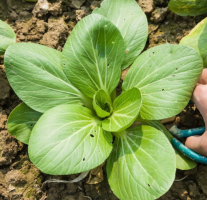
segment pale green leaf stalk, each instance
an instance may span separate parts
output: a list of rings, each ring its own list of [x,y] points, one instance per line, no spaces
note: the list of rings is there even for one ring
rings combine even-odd
[[[158,120],[178,114],[187,104],[203,68],[202,58],[196,50],[186,45],[175,45],[167,44],[154,47],[139,55],[145,46],[147,35],[147,19],[135,0],[103,0],[101,8],[97,9],[90,15],[81,20],[75,27],[67,40],[62,52],[38,44],[28,43],[13,44],[8,47],[5,54],[4,61],[7,78],[13,90],[24,103],[15,108],[9,117],[7,125],[10,133],[22,142],[28,144],[29,158],[43,173],[54,175],[67,175],[91,170],[101,164],[107,159],[107,175],[111,189],[120,200],[152,200],[158,198],[168,191],[174,180],[175,176],[176,166],[181,169],[188,169],[192,168],[193,163],[188,162],[185,158],[177,156],[169,141],[172,136],[164,130],[162,126],[153,121],[148,121],[146,125],[137,126],[129,128],[136,121],[137,117],[147,120]],[[123,91],[117,96],[116,89],[120,81],[121,70],[132,65],[127,74],[122,86]]]

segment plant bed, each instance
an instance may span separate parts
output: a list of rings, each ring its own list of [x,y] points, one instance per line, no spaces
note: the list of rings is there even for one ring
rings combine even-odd
[[[50,183],[46,188],[46,192],[48,196],[48,199],[61,199],[68,198],[68,199],[72,198],[76,199],[81,198],[86,199],[88,198],[83,196],[87,196],[95,198],[98,197],[101,199],[116,199],[111,192],[109,188],[107,190],[106,187],[106,178],[104,182],[97,185],[92,186],[85,184],[85,180],[77,184],[54,184]],[[181,194],[181,191],[177,192],[177,188],[174,189],[169,196],[169,193],[167,194],[169,199],[178,198],[184,198],[188,196],[193,199],[195,194],[190,194],[190,192],[186,193],[186,191],[190,191],[186,183],[182,185],[184,189],[182,190],[183,194]],[[13,101],[12,98],[14,99],[16,98],[13,93],[11,90],[11,95],[5,100],[8,102],[2,103],[4,112],[6,109],[5,115],[8,115],[11,111],[14,106],[18,104]],[[45,27],[45,32],[41,34],[40,32],[39,35],[43,35],[42,38],[43,38],[41,42],[47,43],[46,42],[47,40],[49,46],[54,45],[53,47],[61,49],[60,48],[57,43],[56,47],[54,43],[50,43],[48,39],[43,40],[46,38],[48,32],[52,32],[52,28],[50,27],[49,26],[47,30]],[[22,165],[18,166],[18,162],[19,162],[24,158],[20,155],[22,154],[26,154],[26,152],[20,149],[21,146],[20,143],[16,143],[19,148],[19,157],[17,156],[13,161],[15,164],[17,161],[17,170],[22,170]],[[164,37],[157,37],[156,34],[160,34],[160,30],[154,30],[156,31],[152,32],[160,43],[162,43],[163,39],[164,39],[166,43],[165,36]],[[21,26],[18,26],[16,32],[18,32],[17,35],[18,41],[21,37],[21,41],[25,41],[24,40],[21,34],[20,35],[22,29]],[[29,30],[28,33],[24,33],[24,37],[29,39],[33,38],[35,34],[30,33],[35,30],[33,29],[34,30]],[[43,178],[50,178],[50,176],[43,175],[43,176],[44,177],[39,180],[43,181],[44,179]],[[70,22],[65,21],[68,23],[67,28],[70,29],[71,27],[71,22]],[[22,22],[22,25],[27,23],[30,24],[34,19],[30,21],[26,22]],[[163,23],[159,25],[164,25],[167,20],[168,22],[167,17]],[[7,170],[3,172],[5,176],[7,174],[9,170]],[[48,22],[52,24],[56,20],[53,20],[53,22],[49,20]],[[66,40],[66,37],[63,36],[61,40]],[[6,182],[10,179],[6,179],[6,181],[5,185],[6,185],[10,182]],[[58,177],[61,178],[67,179],[69,177]],[[154,46],[153,42],[149,44],[149,45]],[[182,19],[183,20],[182,18],[178,19],[175,19],[175,21],[178,20],[178,21]],[[35,19],[35,20],[39,22],[39,18]],[[153,34],[151,34],[151,42],[152,40]],[[189,181],[192,179],[187,179],[184,181]],[[40,195],[35,197],[40,199]],[[177,194],[175,196],[174,194],[176,190]],[[199,194],[200,196],[204,195],[203,193]],[[2,130],[6,130],[5,126]],[[172,36],[167,39],[172,39]],[[74,188],[70,190],[69,189],[70,187]],[[12,190],[9,195],[11,194],[12,196]],[[35,26],[34,23],[32,26],[36,27]],[[36,195],[35,192],[32,195]],[[6,194],[4,198],[8,198],[6,196]],[[27,195],[28,198],[31,194],[30,195]],[[38,39],[38,43],[40,42]],[[13,187],[17,187],[16,185]],[[14,191],[13,189],[13,193],[15,193]],[[43,20],[44,22],[44,19],[40,19]],[[43,25],[39,26],[42,27]],[[68,189],[69,191],[67,194]],[[174,184],[177,185],[177,183]],[[193,19],[188,19],[191,20]],[[166,26],[168,25],[167,23]],[[182,174],[181,177],[182,179]],[[94,188],[96,189],[91,189]],[[93,192],[96,191],[98,192]]]

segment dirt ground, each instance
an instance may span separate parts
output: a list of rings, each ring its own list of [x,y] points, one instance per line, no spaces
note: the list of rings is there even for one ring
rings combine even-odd
[[[78,175],[66,176],[52,176],[41,173],[29,160],[27,153],[27,146],[10,136],[7,130],[6,123],[8,116],[14,107],[21,102],[12,90],[7,81],[4,69],[3,60],[3,55],[0,58],[0,200],[92,200],[118,200],[110,189],[107,180],[105,170],[104,173],[104,181],[94,185],[86,183],[88,177],[77,183],[66,184],[64,183],[51,183],[47,184],[42,187],[42,183],[47,180],[53,178],[65,180],[73,180]],[[64,44],[75,24],[85,16],[91,13],[94,8],[100,6],[101,1],[85,0],[50,0],[46,4],[46,9],[40,9],[40,5],[33,3],[29,3],[22,0],[0,0],[0,19],[7,22],[14,30],[17,36],[17,42],[32,42],[42,44],[56,49],[61,51]],[[164,43],[179,43],[180,39],[188,33],[205,16],[191,17],[178,17],[167,9],[168,0],[139,0],[138,2],[148,17],[149,25],[149,36],[146,49]],[[195,169],[188,171],[177,171],[176,180],[170,190],[162,197],[158,200],[207,200],[207,166],[199,164]],[[165,125],[168,129],[172,124],[176,124],[181,128],[189,128],[203,126],[204,123],[198,111],[191,106],[183,110],[172,123]],[[92,176],[93,180],[97,181],[97,176]],[[180,181],[183,177],[187,177],[184,180]]]

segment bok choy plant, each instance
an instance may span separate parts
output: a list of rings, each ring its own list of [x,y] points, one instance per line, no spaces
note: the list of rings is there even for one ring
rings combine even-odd
[[[42,172],[55,175],[65,175],[83,172],[94,168],[101,164],[107,159],[106,167],[109,184],[116,196],[123,200],[150,200],[158,198],[168,190],[174,181],[176,166],[181,169],[189,169],[195,166],[194,162],[183,156],[176,154],[170,143],[171,137],[168,132],[158,120],[176,115],[186,106],[203,68],[202,60],[197,51],[190,47],[183,45],[176,45],[166,44],[154,47],[139,55],[143,49],[147,40],[148,28],[146,16],[134,0],[104,0],[99,8],[95,9],[92,14],[81,20],[72,31],[64,47],[62,52],[38,44],[28,43],[19,43],[9,46],[5,54],[5,67],[7,76],[12,88],[23,102],[13,110],[8,120],[9,133],[28,145],[29,156],[31,160]],[[131,66],[122,84],[122,93],[117,97],[116,88],[119,83],[122,69]],[[130,126],[137,120],[143,124],[136,126]]]

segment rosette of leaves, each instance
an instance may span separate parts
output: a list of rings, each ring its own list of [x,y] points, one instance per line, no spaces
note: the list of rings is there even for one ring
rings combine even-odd
[[[201,15],[207,13],[207,1],[205,0],[170,0],[169,4],[168,5],[171,11],[181,16],[192,16]]]
[[[16,42],[16,36],[12,28],[6,23],[1,20],[0,21],[0,56],[3,55],[8,46]]]
[[[90,15],[81,20],[72,31],[63,49],[62,53],[53,49],[36,44],[28,43],[22,43],[11,45],[7,50],[5,56],[5,66],[8,79],[14,91],[24,102],[14,109],[8,120],[8,129],[11,134],[28,145],[30,159],[39,169],[45,173],[57,175],[62,175],[78,173],[92,169],[101,164],[107,159],[107,176],[112,190],[120,199],[141,200],[148,200],[155,199],[167,192],[174,180],[176,167],[186,169],[192,168],[196,164],[183,157],[177,157],[173,148],[170,143],[171,138],[158,120],[176,115],[187,105],[194,87],[201,73],[203,65],[201,57],[193,48],[183,45],[164,44],[150,49],[139,55],[145,45],[147,37],[147,21],[145,15],[134,0],[106,0],[101,3],[101,8],[97,9]],[[119,83],[121,70],[131,65],[122,85],[122,93],[117,97],[116,88]],[[138,126],[130,127],[137,118],[143,123]]]

